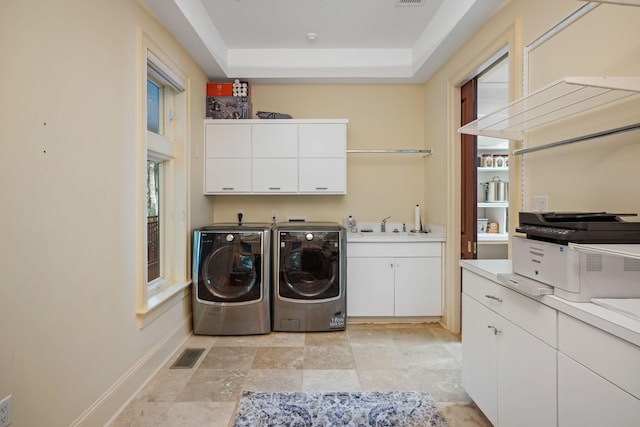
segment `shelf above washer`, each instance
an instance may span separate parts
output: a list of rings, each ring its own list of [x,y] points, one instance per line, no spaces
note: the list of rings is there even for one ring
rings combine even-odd
[[[458,132],[466,134],[477,135],[516,140],[523,140],[526,131],[563,118],[593,109],[612,102],[637,94],[640,90],[640,77],[636,76],[626,77],[575,77],[568,76],[556,81],[513,102],[504,107],[482,117],[459,128]]]

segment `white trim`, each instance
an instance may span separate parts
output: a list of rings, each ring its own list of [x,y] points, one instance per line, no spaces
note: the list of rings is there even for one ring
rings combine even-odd
[[[168,66],[164,63],[166,62],[162,60],[151,51],[147,49],[147,63],[148,73],[161,82],[171,87],[178,92],[182,92],[186,90],[186,82]]]
[[[138,320],[139,329],[143,329],[177,303],[188,297],[191,293],[190,282],[181,282],[172,284],[162,289],[158,292],[149,297],[146,307],[140,308],[136,313]]]
[[[186,317],[176,328],[171,331],[123,375],[79,417],[71,423],[71,427],[98,425],[110,425],[152,378],[170,359],[191,335],[191,317]]]

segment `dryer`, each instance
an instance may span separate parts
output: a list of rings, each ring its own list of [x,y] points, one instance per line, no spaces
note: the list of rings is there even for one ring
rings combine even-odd
[[[194,230],[193,250],[193,333],[203,335],[241,335],[264,334],[271,332],[270,291],[270,265],[271,226],[267,224],[225,224],[221,223]]]
[[[302,222],[278,223],[274,229],[272,311],[273,315],[272,330],[277,331],[327,331],[344,330],[346,326],[346,236],[344,228],[338,223]]]

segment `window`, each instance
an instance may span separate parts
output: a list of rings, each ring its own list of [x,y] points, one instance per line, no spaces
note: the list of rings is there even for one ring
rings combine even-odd
[[[140,121],[142,151],[145,159],[140,165],[140,182],[146,183],[140,193],[141,231],[138,317],[142,328],[172,305],[180,301],[188,284],[187,255],[188,246],[187,207],[186,148],[187,110],[186,79],[174,62],[147,38],[143,40],[145,56],[141,59],[146,64],[144,76],[141,76],[141,97],[146,100]]]

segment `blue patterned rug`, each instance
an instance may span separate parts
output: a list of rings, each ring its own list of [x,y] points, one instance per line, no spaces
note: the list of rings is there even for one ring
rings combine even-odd
[[[447,423],[430,394],[426,392],[285,392],[277,393],[244,391],[240,400],[233,426],[238,427],[284,426],[289,427],[334,427],[338,426],[377,427],[414,427],[419,426],[448,427]]]

